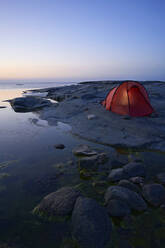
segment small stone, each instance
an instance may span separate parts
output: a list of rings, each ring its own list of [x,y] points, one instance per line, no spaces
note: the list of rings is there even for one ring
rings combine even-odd
[[[83,197],[79,197],[76,201],[72,215],[72,234],[73,238],[77,241],[79,247],[84,248],[102,248],[107,246],[111,240],[112,226],[111,220],[108,216],[106,209],[98,204],[95,200],[89,198]]]
[[[87,117],[88,120],[91,120],[96,118],[96,115],[92,114],[89,114]]]
[[[142,177],[133,177],[129,179],[132,183],[139,184],[143,184],[144,182],[144,178]]]
[[[57,149],[64,149],[65,147],[65,145],[63,144],[56,144],[55,147]]]
[[[129,115],[125,115],[124,117],[123,115],[123,119],[128,120],[132,119],[131,118]]]
[[[152,205],[156,207],[161,205],[165,203],[165,188],[160,184],[148,184],[143,187],[143,195],[146,200]]]
[[[59,163],[52,166],[55,168],[63,168],[65,166],[64,163]]]
[[[67,162],[68,165],[73,165],[75,163],[71,160],[70,160],[68,161]]]
[[[117,217],[122,217],[127,215],[130,214],[131,211],[130,208],[126,202],[116,199],[113,199],[109,201],[107,205],[107,211],[110,216]]]
[[[93,150],[87,145],[83,144],[84,145],[80,145],[74,148],[72,151],[75,155],[92,156],[97,154],[97,152]]]

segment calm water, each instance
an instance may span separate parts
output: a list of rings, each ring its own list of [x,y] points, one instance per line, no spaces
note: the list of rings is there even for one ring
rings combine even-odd
[[[65,240],[70,240],[70,222],[57,222],[51,223],[32,215],[31,211],[40,201],[47,194],[56,190],[65,185],[75,185],[79,184],[83,185],[85,194],[88,196],[100,199],[100,194],[91,187],[92,181],[87,181],[80,178],[72,151],[74,147],[80,144],[88,144],[97,149],[105,151],[110,155],[111,159],[117,159],[126,160],[133,156],[143,159],[152,174],[156,173],[159,168],[162,169],[164,165],[165,155],[147,151],[136,152],[133,154],[128,151],[117,151],[113,148],[104,146],[79,139],[71,135],[69,131],[72,128],[66,123],[57,122],[57,126],[49,126],[47,122],[39,119],[37,113],[17,113],[12,110],[9,103],[2,101],[23,95],[22,91],[33,87],[25,87],[17,85],[5,88],[0,85],[0,106],[6,106],[6,108],[0,109],[0,247],[20,247],[31,248],[35,247],[48,248],[62,248]],[[152,247],[149,238],[153,233],[157,239],[158,246],[163,248],[164,240],[163,234],[165,230],[165,219],[163,215],[156,212],[149,211],[148,215],[141,216],[137,216],[134,223],[136,235],[130,236],[135,248],[148,248]],[[58,150],[53,147],[58,143],[62,143],[67,147],[63,150]],[[48,85],[39,85],[33,85],[34,88],[44,88]],[[114,234],[114,242],[116,243],[118,239]],[[148,240],[143,236],[144,231]],[[73,164],[66,163],[72,160]],[[114,222],[114,227],[119,227]],[[144,225],[143,219],[147,219],[146,220]]]
[[[0,109],[0,244],[7,244],[16,247],[51,247],[61,247],[63,240],[65,240],[69,232],[68,223],[49,223],[34,216],[30,213],[45,195],[65,185],[74,185],[79,184],[81,180],[77,171],[75,164],[71,165],[66,163],[71,160],[76,161],[71,151],[76,145],[84,143],[92,145],[88,142],[84,141],[72,136],[68,131],[72,128],[65,123],[58,122],[56,126],[49,126],[47,122],[39,119],[36,113],[15,113],[8,102],[2,102],[5,100],[21,96],[23,91],[29,89],[18,85],[9,87],[9,84],[6,88],[0,84],[0,106],[7,106]],[[63,143],[67,147],[63,150],[58,150],[54,148],[54,144]],[[44,88],[43,84],[33,86],[33,88]],[[57,165],[63,162],[67,165],[58,166]],[[108,152],[114,149],[107,148]],[[99,146],[91,144],[97,148]],[[51,86],[45,85],[46,88]]]

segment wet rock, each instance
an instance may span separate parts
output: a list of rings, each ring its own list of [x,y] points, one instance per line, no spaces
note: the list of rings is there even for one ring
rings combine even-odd
[[[56,144],[55,147],[57,149],[64,149],[65,147],[65,145],[63,144]]]
[[[77,198],[78,197],[80,196],[80,192],[77,190],[71,187],[64,187],[60,189],[45,196],[38,206],[34,209],[34,213],[41,214],[43,214],[47,216],[58,217],[65,217],[71,214],[72,211]]]
[[[158,183],[163,184],[165,184],[165,173],[161,173],[157,175],[156,178],[158,182]]]
[[[29,96],[25,97],[21,97],[10,100],[9,101],[11,105],[15,112],[28,112],[32,111],[45,107],[51,106],[52,104],[49,100],[43,99],[39,97]]]
[[[139,194],[129,189],[119,186],[110,186],[107,190],[105,194],[105,201],[107,205],[109,201],[114,199],[122,201],[128,204],[129,207],[134,210],[141,211],[145,210],[147,207],[146,203],[145,202]]]
[[[144,178],[142,177],[131,177],[133,178],[129,178],[129,179],[132,183],[139,184],[143,184],[144,182]]]
[[[140,193],[140,191],[139,187],[128,180],[123,180],[125,179],[121,180],[118,184],[118,186],[121,186],[129,189],[138,193]]]
[[[103,248],[107,246],[107,245],[111,240],[112,225],[105,208],[101,206],[94,200],[90,198],[80,197],[76,201],[72,215],[72,234],[73,238],[77,241],[79,247],[82,248]]]
[[[97,170],[99,165],[105,163],[107,159],[108,159],[106,154],[104,153],[100,153],[100,154],[88,157],[81,158],[78,162],[79,166],[79,169],[82,170],[84,169],[89,170]]]
[[[97,152],[93,150],[87,145],[83,144],[84,145],[80,145],[74,148],[72,152],[76,155],[90,156],[98,154],[97,153]]]
[[[127,179],[128,177],[126,173],[125,174],[123,168],[119,168],[117,169],[112,169],[108,177],[108,181],[111,182],[115,182],[119,181],[123,179]]]
[[[113,199],[109,201],[107,205],[107,211],[110,216],[118,217],[122,217],[127,215],[130,214],[131,210],[127,203],[123,201],[117,199]]]
[[[146,200],[152,205],[154,206],[158,206],[165,203],[165,188],[160,184],[148,184],[143,187],[143,195]]]
[[[131,162],[129,163],[123,167],[124,171],[128,176],[130,179],[130,177],[145,176],[145,169],[143,164],[139,162]]]
[[[88,120],[91,120],[96,118],[96,115],[92,114],[89,114],[87,117]]]

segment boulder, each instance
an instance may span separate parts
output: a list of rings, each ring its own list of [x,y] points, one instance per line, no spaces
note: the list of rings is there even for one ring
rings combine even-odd
[[[127,215],[130,214],[131,210],[127,203],[123,201],[117,199],[113,199],[109,201],[107,205],[107,211],[110,216],[117,217],[122,217]]]
[[[139,187],[128,180],[122,179],[124,180],[121,180],[118,184],[118,186],[121,186],[129,189],[138,193],[140,193],[140,191]]]
[[[92,156],[97,154],[97,152],[93,150],[87,145],[83,144],[84,145],[80,145],[74,148],[72,151],[74,154],[80,156],[78,155],[82,156],[80,155],[85,156]]]
[[[160,184],[148,184],[143,187],[143,195],[146,200],[152,205],[156,207],[161,205],[165,203],[165,188]]]
[[[112,225],[107,213],[106,209],[98,204],[95,200],[91,199],[92,198],[79,197],[76,202],[74,208],[72,215],[72,233],[73,239],[77,240],[78,246],[78,247],[83,248],[103,248],[107,246],[107,245],[111,240]]]
[[[118,168],[116,169],[112,169],[108,177],[108,181],[111,182],[115,182],[119,181],[123,179],[127,179],[128,177],[126,173],[124,172],[123,168]]]
[[[137,193],[131,190],[124,187],[118,186],[110,186],[107,190],[105,194],[105,201],[107,205],[109,201],[114,199],[119,200],[124,202],[133,210],[142,211],[146,209],[147,207],[146,203],[145,202],[141,196]]]
[[[47,216],[56,217],[65,217],[71,214],[72,211],[77,198],[78,197],[80,196],[80,192],[72,187],[64,187],[60,189],[45,196],[38,206],[34,209],[34,213],[35,213]]]
[[[34,111],[41,108],[51,106],[52,104],[49,100],[40,98],[40,97],[31,96],[27,96],[25,97],[21,97],[10,100],[9,101],[11,105],[15,112],[27,112]]]
[[[131,162],[129,163],[123,167],[124,172],[128,175],[129,179],[131,177],[143,176],[141,177],[145,176],[145,169],[143,164],[139,162]]]

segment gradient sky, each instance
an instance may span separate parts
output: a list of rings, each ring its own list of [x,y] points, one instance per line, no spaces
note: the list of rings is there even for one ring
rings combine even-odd
[[[82,80],[117,79],[156,80],[165,80],[165,0],[26,0],[0,0],[0,79],[22,79],[47,81],[77,81]]]

